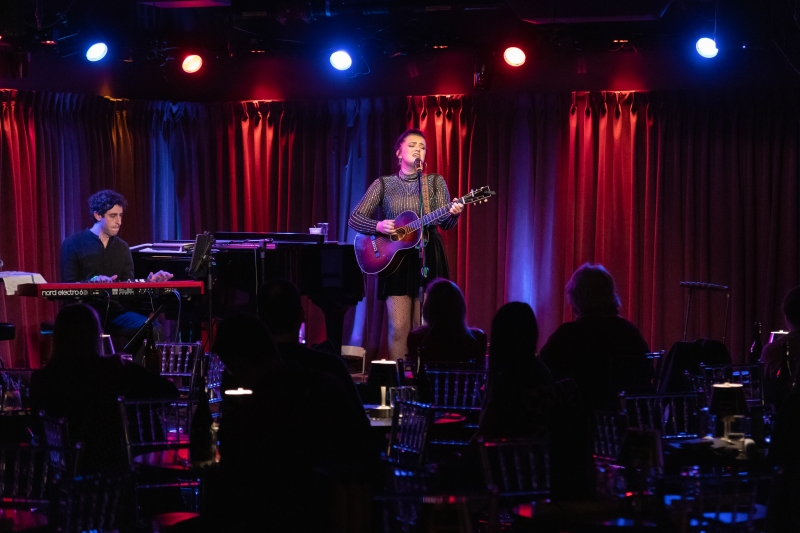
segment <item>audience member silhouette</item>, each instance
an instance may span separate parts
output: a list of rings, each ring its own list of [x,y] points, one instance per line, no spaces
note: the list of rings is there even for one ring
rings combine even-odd
[[[378,464],[377,453],[373,451],[362,407],[355,405],[345,387],[330,374],[302,366],[293,361],[283,361],[267,328],[262,321],[252,315],[238,314],[221,322],[218,327],[214,350],[239,384],[252,391],[252,395],[224,398],[226,405],[219,430],[220,475],[209,487],[207,500],[210,504],[205,517],[206,528],[220,530],[326,531],[335,529],[332,506],[331,487],[340,487],[341,482],[367,483]]]
[[[423,316],[426,324],[410,332],[407,339],[407,357],[415,362],[419,353],[423,363],[442,363],[471,362],[483,369],[487,343],[486,335],[481,329],[469,327],[466,322],[466,305],[463,294],[456,284],[443,278],[436,278],[428,284],[423,307]]]
[[[783,311],[785,323],[789,333],[764,346],[759,360],[764,364],[764,375],[770,378],[776,378],[781,366],[782,360],[788,349],[790,354],[795,356],[800,353],[800,285],[788,291],[783,300]]]
[[[478,433],[488,438],[533,436],[545,434],[549,414],[556,401],[555,382],[548,368],[536,354],[538,334],[538,325],[534,312],[528,304],[520,302],[512,302],[500,307],[492,322],[491,341],[485,400]]]
[[[566,297],[578,316],[576,320],[561,325],[550,337],[541,350],[540,355],[556,379],[571,378],[575,380],[582,397],[595,408],[603,410],[615,410],[619,408],[618,393],[624,391],[628,393],[651,392],[652,364],[647,358],[648,346],[636,326],[619,315],[620,301],[616,291],[613,278],[603,266],[586,263],[576,270],[566,286]]]
[[[551,489],[554,499],[580,499],[589,497],[593,491],[593,468],[589,417],[572,380],[555,381],[546,365],[536,354],[538,335],[538,325],[534,312],[527,303],[512,302],[500,307],[492,322],[491,339],[485,401],[477,436],[488,438],[507,438],[538,437],[547,438],[550,444],[551,472]]]
[[[800,457],[797,452],[797,444],[800,440],[800,390],[794,386],[787,397],[778,405],[769,448],[769,459],[771,464],[776,467],[768,508],[768,532],[800,531],[800,508],[796,505],[800,498]]]
[[[329,374],[340,382],[357,406],[362,405],[358,392],[344,362],[340,356],[324,351],[305,346],[299,342],[299,330],[305,319],[305,312],[302,306],[300,293],[295,285],[284,279],[273,279],[264,284],[259,290],[258,297],[259,316],[268,328],[277,345],[281,357],[288,362],[294,361],[305,368],[318,370]],[[364,423],[368,425],[368,420],[364,412]]]
[[[53,356],[46,366],[33,372],[30,384],[30,400],[33,413],[43,410],[51,417],[67,419],[71,442],[82,442],[82,470],[88,472],[113,470],[125,467],[124,445],[118,397],[123,396],[130,399],[163,398],[178,397],[178,390],[172,382],[130,362],[123,361],[117,356],[102,356],[102,330],[96,310],[81,303],[64,307],[56,317],[53,335]]]

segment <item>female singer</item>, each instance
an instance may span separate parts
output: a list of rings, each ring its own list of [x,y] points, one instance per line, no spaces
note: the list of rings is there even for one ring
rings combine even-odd
[[[449,210],[449,215],[430,226],[426,226],[423,238],[427,240],[425,259],[429,274],[422,279],[417,249],[412,249],[401,252],[404,256],[398,268],[390,274],[379,278],[378,298],[387,302],[389,331],[389,357],[396,360],[405,354],[407,337],[410,330],[419,325],[419,287],[438,277],[448,278],[448,267],[441,239],[436,225],[446,230],[455,226],[463,207],[461,203],[453,203]],[[372,183],[359,203],[350,215],[349,226],[362,234],[373,234],[382,233],[388,235],[395,233],[394,219],[404,211],[413,211],[419,215],[420,202],[418,181],[415,165],[416,159],[423,165],[426,157],[426,139],[419,129],[410,129],[401,134],[395,144],[395,148],[399,171],[379,178]],[[436,174],[426,174],[427,192],[430,210],[435,210],[448,205],[449,192],[443,176]],[[372,218],[379,206],[385,219],[377,220]]]

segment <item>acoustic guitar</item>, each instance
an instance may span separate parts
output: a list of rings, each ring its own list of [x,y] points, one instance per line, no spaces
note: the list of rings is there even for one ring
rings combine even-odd
[[[488,186],[483,186],[440,208],[425,215],[421,219],[412,211],[406,211],[402,213],[394,220],[395,226],[395,233],[391,235],[380,234],[372,235],[358,234],[355,239],[354,246],[357,262],[362,271],[367,274],[376,274],[387,275],[395,271],[404,256],[397,253],[417,246],[422,236],[421,227],[431,225],[449,216],[449,210],[456,202],[464,205],[488,201],[489,197],[496,195],[495,191],[491,191]]]

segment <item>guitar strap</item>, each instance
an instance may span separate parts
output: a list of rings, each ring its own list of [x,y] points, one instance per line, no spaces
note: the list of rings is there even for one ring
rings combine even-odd
[[[422,189],[424,212],[423,214],[427,214],[431,212],[430,205],[429,193],[428,184],[428,174],[421,174],[422,185]]]

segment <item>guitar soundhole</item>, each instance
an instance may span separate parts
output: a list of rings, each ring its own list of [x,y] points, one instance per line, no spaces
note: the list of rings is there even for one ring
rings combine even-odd
[[[406,234],[405,230],[401,229],[397,229],[395,234],[391,235],[391,240],[394,241],[398,241],[402,239]]]

